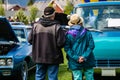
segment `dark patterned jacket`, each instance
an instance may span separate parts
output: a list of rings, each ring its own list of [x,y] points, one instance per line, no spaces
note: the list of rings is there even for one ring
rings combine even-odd
[[[65,41],[65,36],[64,32],[57,21],[44,18],[42,18],[42,19],[33,25],[33,28],[30,34],[29,35],[28,40],[30,44],[31,42],[32,46],[32,56],[35,63],[39,63],[54,64],[58,64],[63,63],[63,55],[61,49],[63,48]]]

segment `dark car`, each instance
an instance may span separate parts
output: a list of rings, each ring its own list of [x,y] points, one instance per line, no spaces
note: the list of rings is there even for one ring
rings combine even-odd
[[[21,25],[17,25],[11,26],[7,19],[4,17],[0,17],[0,79],[3,78],[7,78],[9,77],[16,80],[27,80],[28,70],[30,70],[34,65],[33,61],[32,63],[32,59],[31,55],[32,49],[31,50],[32,46],[27,42],[27,37],[32,27],[31,26]]]

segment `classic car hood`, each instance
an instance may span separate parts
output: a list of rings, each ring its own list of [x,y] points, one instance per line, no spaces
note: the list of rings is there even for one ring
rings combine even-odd
[[[12,29],[12,28],[8,21],[5,17],[0,17],[0,41],[9,41],[18,42],[18,40],[13,30]]]

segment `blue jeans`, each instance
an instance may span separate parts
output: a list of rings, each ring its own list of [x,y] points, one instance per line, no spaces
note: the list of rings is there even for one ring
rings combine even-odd
[[[87,69],[86,67],[85,69],[79,70],[74,70],[72,71],[74,79],[75,80],[83,80],[82,77],[83,77],[82,75],[84,72],[85,78],[87,80],[94,80],[94,69],[93,68],[89,68]]]
[[[50,64],[36,64],[36,75],[35,76],[36,80],[45,80],[46,75],[48,72],[48,79],[51,80],[58,80],[58,76],[57,78],[58,72],[59,64],[56,65],[52,64],[54,65]]]

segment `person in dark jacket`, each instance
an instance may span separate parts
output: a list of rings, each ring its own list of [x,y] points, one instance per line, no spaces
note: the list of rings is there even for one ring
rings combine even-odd
[[[32,43],[32,56],[33,60],[36,64],[36,80],[45,80],[46,73],[48,73],[48,79],[51,80],[58,80],[57,76],[58,72],[59,64],[63,63],[63,55],[61,49],[62,48],[63,48],[65,41],[65,36],[64,32],[61,27],[58,21],[54,20],[55,15],[55,11],[54,8],[50,7],[46,7],[44,10],[44,17],[39,20],[39,21],[34,24],[32,30],[29,35],[28,40],[31,45]]]
[[[55,16],[54,20],[58,21],[60,24],[61,25],[68,25],[68,20],[69,22],[68,15],[64,13],[61,13],[55,12]],[[44,18],[44,16],[41,17]]]
[[[67,17],[68,15],[64,13],[57,13],[56,11],[55,16],[55,20],[59,21],[61,25],[68,25],[68,21],[69,21]]]
[[[95,66],[95,58],[93,52],[94,46],[95,48],[94,42],[92,37],[91,32],[82,26],[83,21],[84,20],[77,15],[78,14],[74,14],[70,16],[70,22],[69,20],[68,24],[70,27],[70,28],[67,32],[66,37],[66,41],[65,46],[64,48],[67,54],[68,64],[70,70],[71,68],[74,80],[82,80],[82,75],[84,72],[84,74],[86,78],[86,80],[94,80],[94,79],[93,75],[94,71],[93,67]]]

